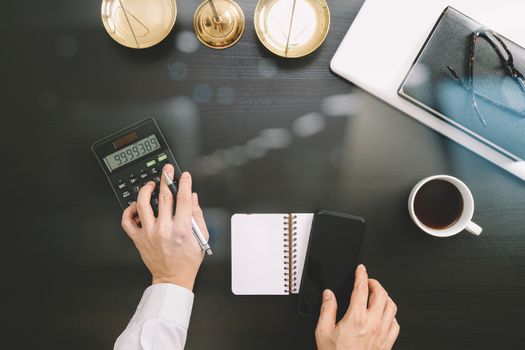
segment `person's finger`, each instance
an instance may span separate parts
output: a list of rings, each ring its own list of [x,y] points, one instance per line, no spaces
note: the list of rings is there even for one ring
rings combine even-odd
[[[161,179],[159,195],[158,216],[158,220],[161,222],[170,222],[173,217],[173,205],[174,201],[173,196],[169,188],[164,174],[162,174]],[[170,164],[166,164],[163,169],[163,170],[172,180],[174,175],[174,167]]]
[[[357,313],[362,314],[366,311],[367,307],[368,299],[368,275],[365,266],[361,263],[357,268],[355,274],[355,278],[354,287],[351,296],[349,307],[344,317],[349,317],[353,313]]]
[[[334,329],[336,320],[337,306],[337,302],[334,294],[331,290],[327,289],[323,291],[322,300],[322,305],[320,310],[320,314],[316,330],[317,335],[328,334]]]
[[[137,208],[138,214],[143,228],[147,228],[152,227],[155,223],[155,219],[153,210],[150,203],[151,199],[152,192],[154,191],[156,184],[152,181],[150,181],[141,188],[138,195],[137,204]]]
[[[192,196],[192,217],[194,218],[206,239],[209,239],[209,235],[206,223],[204,217],[203,212],[200,206],[198,201],[198,197],[197,193],[193,193]]]
[[[137,214],[137,207],[136,202],[134,202],[126,208],[123,213],[121,223],[122,226],[125,231],[132,240],[135,240],[136,235],[139,233],[140,229],[136,223],[135,219]]]
[[[386,349],[390,350],[393,346],[400,332],[400,326],[396,319],[394,318],[390,327],[387,335],[385,341],[385,349]]]
[[[378,317],[382,317],[383,312],[385,308],[388,298],[388,294],[378,281],[374,279],[369,279],[368,283],[370,292],[369,304],[368,309]]]
[[[384,311],[383,312],[382,320],[382,324],[384,331],[388,330],[392,323],[394,319],[397,312],[397,306],[394,302],[389,296],[387,300]]]
[[[192,181],[191,176],[188,172],[184,172],[180,177],[179,182],[175,214],[175,222],[179,223],[185,227],[191,227],[191,220],[193,207],[192,200]]]

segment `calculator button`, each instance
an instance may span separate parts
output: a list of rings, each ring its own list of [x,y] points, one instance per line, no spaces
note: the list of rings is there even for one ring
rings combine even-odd
[[[152,207],[155,209],[157,208],[159,203],[159,199],[156,197],[152,197],[151,201],[150,202]]]
[[[136,186],[138,185],[134,186],[133,187],[132,189],[134,193],[138,193],[140,190],[140,186]]]
[[[154,175],[158,173],[159,171],[157,167],[153,167],[152,169],[151,167],[150,173]]]
[[[155,165],[156,163],[156,161],[154,160],[152,160],[146,163],[147,168],[148,167],[151,167]]]
[[[133,175],[130,175],[129,179],[129,183],[132,185],[138,182],[138,177],[137,179],[136,175],[132,174]]]
[[[127,185],[124,181],[120,180],[117,183],[117,188],[120,190],[122,190],[126,188],[127,186]]]
[[[125,199],[131,196],[131,193],[130,192],[126,190],[127,191],[122,192],[122,198]]]
[[[168,158],[166,154],[162,154],[158,156],[158,161],[161,162],[167,159]]]
[[[141,180],[142,180],[146,179],[149,175],[147,171],[143,170],[139,176]]]
[[[156,184],[159,184],[161,180],[160,177],[157,176],[152,179]]]

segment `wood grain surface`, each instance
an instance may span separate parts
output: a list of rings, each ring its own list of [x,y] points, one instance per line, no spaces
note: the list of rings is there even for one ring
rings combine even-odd
[[[9,325],[3,343],[17,349],[110,349],[130,318],[150,278],[133,245],[119,226],[121,211],[102,172],[89,149],[93,141],[145,117],[156,117],[182,167],[193,172],[217,254],[205,260],[197,281],[187,349],[314,349],[315,321],[296,314],[297,297],[237,297],[230,292],[230,215],[236,212],[309,212],[326,208],[366,217],[368,225],[362,256],[371,275],[380,280],[399,306],[398,319],[402,329],[396,349],[522,349],[525,342],[525,186],[522,182],[329,72],[329,61],[360,8],[362,0],[328,0],[333,21],[326,41],[316,52],[304,58],[287,60],[273,56],[259,43],[252,24],[256,0],[238,0],[247,18],[246,31],[238,44],[224,51],[213,51],[194,41],[192,19],[199,1],[177,1],[179,12],[174,30],[166,40],[152,49],[136,51],[119,46],[106,34],[100,19],[100,1],[59,0],[41,1],[20,0],[0,3],[0,27],[4,33],[0,61],[2,84],[2,196],[5,320]],[[463,233],[448,239],[437,239],[422,233],[409,219],[406,200],[411,187],[423,177],[442,173],[459,177],[472,189],[476,204],[474,220],[485,229],[479,238]]]

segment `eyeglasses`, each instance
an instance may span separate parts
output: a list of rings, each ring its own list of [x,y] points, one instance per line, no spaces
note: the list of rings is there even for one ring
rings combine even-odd
[[[480,28],[472,34],[469,48],[468,67],[468,78],[467,82],[461,79],[456,71],[448,64],[447,69],[454,79],[466,90],[470,93],[471,97],[472,106],[477,116],[484,127],[488,126],[486,120],[480,111],[477,102],[477,97],[499,108],[519,115],[525,118],[525,111],[520,111],[496,100],[474,89],[474,70],[476,61],[475,57],[477,40],[479,38],[483,38],[492,46],[499,58],[506,73],[509,75],[525,96],[525,77],[515,66],[512,54],[506,45],[497,33],[487,28]]]

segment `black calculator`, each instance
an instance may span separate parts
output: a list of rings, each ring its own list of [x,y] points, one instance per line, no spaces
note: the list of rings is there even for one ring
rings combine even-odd
[[[172,164],[175,169],[175,177],[173,181],[177,185],[181,174],[180,169],[161,131],[153,117],[141,121],[96,142],[92,145],[92,149],[98,161],[102,167],[120,204],[123,209],[136,200],[140,188],[149,181],[159,184],[161,179],[163,166],[168,163]],[[156,216],[158,212],[158,195],[160,185],[156,187],[151,199],[151,204]]]

